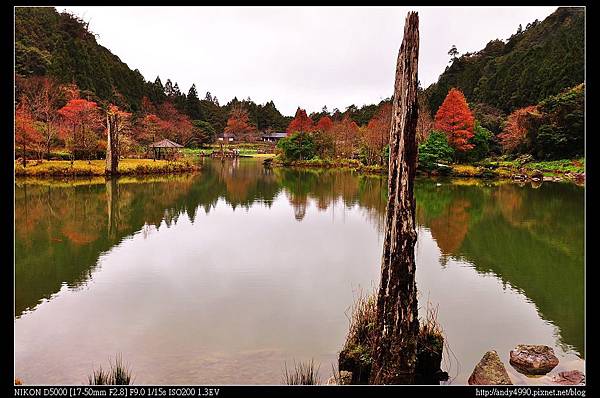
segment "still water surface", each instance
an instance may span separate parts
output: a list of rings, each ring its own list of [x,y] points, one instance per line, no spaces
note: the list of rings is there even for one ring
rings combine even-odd
[[[359,292],[372,290],[378,283],[386,196],[386,179],[332,170],[265,169],[257,160],[205,161],[201,174],[110,180],[98,179],[73,181],[17,180],[15,188],[15,354],[16,376],[28,384],[55,383],[84,384],[93,368],[107,368],[109,359],[119,352],[132,369],[137,384],[281,384],[283,364],[313,358],[321,364],[322,379],[329,377],[348,328],[346,313]],[[449,348],[443,358],[454,384],[464,384],[484,352],[496,349],[515,383],[549,383],[549,377],[562,370],[584,369],[584,189],[572,184],[545,183],[540,186],[475,181],[419,179],[416,185],[418,240],[416,251],[420,307],[436,306]],[[515,371],[508,363],[509,350],[519,343],[545,344],[553,347],[561,362],[549,376],[531,379]]]

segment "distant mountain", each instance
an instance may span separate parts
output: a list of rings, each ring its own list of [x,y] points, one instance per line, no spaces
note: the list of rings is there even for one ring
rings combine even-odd
[[[33,75],[49,75],[64,83],[76,83],[81,90],[91,92],[101,99],[116,102],[118,96],[122,96],[134,111],[139,109],[143,95],[151,96],[152,86],[146,81],[138,70],[133,71],[115,55],[97,43],[95,36],[89,32],[87,24],[73,15],[66,13],[58,13],[53,7],[17,7],[15,11],[15,42],[16,74],[25,77]]]
[[[169,101],[181,112],[186,114],[191,120],[200,120],[210,124],[214,132],[222,131],[232,107],[239,102],[248,110],[251,122],[255,124],[260,131],[285,129],[291,118],[283,116],[277,109],[271,100],[262,105],[249,100],[238,101],[236,97],[226,105],[219,105],[217,98],[208,93],[205,98],[200,99],[194,86],[187,95],[179,90],[177,83],[167,80],[164,86],[159,77],[153,82],[146,81],[137,69],[133,70],[109,50],[97,43],[95,35],[89,31],[88,24],[76,16],[66,12],[58,13],[54,7],[17,7],[15,11],[15,72],[18,77],[43,76],[52,77],[61,83],[75,83],[85,96],[97,101],[114,103],[133,112],[141,111],[144,96],[156,105]]]
[[[561,7],[541,22],[535,21],[520,29],[506,43],[500,40],[491,40],[482,51],[471,54],[465,54],[455,59],[440,76],[437,82],[428,87],[425,91],[432,112],[436,111],[451,88],[456,87],[461,89],[469,102],[480,108],[492,108],[507,113],[517,108],[538,103],[549,96],[557,94],[565,89],[584,82],[584,26],[585,12],[583,7]]]

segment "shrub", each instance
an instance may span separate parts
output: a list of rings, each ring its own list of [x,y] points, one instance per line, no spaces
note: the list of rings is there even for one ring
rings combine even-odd
[[[316,152],[316,146],[313,138],[311,134],[304,132],[298,132],[282,139],[278,142],[277,147],[281,150],[282,156],[284,161],[309,160],[315,156]]]
[[[493,143],[493,133],[484,127],[476,120],[474,130],[474,135],[470,141],[473,145],[473,149],[466,154],[466,159],[472,162],[481,160],[488,156],[490,152],[492,141]]]
[[[451,162],[455,153],[454,149],[449,145],[447,137],[443,132],[432,131],[427,140],[419,146],[419,167],[425,170],[435,170],[439,168],[437,165],[438,162]]]

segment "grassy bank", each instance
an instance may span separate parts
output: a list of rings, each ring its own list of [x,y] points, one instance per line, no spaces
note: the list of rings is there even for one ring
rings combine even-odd
[[[269,153],[269,149],[273,149],[263,145],[257,144],[239,144],[235,145],[225,145],[224,149],[227,150],[238,149],[240,157],[265,158],[275,157],[275,153]],[[214,153],[218,153],[221,149],[220,145],[212,145],[206,148],[197,148],[193,149],[189,148],[185,148],[181,151],[185,159],[193,159],[202,156],[210,156]]]
[[[536,162],[532,161],[525,163],[517,161],[491,160],[474,164],[452,164],[434,171],[418,170],[419,175],[441,175],[454,177],[516,179],[523,179],[528,180],[534,178],[542,179],[548,181],[568,181],[583,182],[585,178],[585,159],[581,159],[548,161]],[[369,174],[387,174],[387,166],[375,165],[365,165],[355,159],[316,159],[285,162],[278,157],[273,162],[273,166],[296,167],[335,168],[352,170]]]
[[[15,162],[15,176],[46,177],[101,176],[105,175],[105,160],[93,160],[89,163],[85,160],[76,160],[72,165],[70,161],[55,160],[50,161],[29,161],[25,168],[20,162]],[[144,159],[124,159],[119,162],[118,174],[123,175],[164,174],[195,171],[200,168],[188,161],[175,161]]]

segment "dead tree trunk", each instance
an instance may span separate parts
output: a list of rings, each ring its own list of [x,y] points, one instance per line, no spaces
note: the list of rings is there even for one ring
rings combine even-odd
[[[106,164],[105,169],[106,173],[114,175],[118,172],[119,153],[118,142],[118,133],[119,125],[118,127],[119,119],[118,121],[119,116],[115,113],[107,112],[106,118],[107,128],[107,141]]]
[[[419,328],[417,298],[416,293],[414,247],[416,242],[415,219],[415,203],[413,193],[413,188],[417,157],[416,130],[418,115],[417,86],[418,49],[419,45],[418,16],[416,12],[410,12],[406,18],[404,36],[397,61],[390,139],[390,151],[388,185],[388,198],[380,284],[377,302],[377,318],[371,377],[371,384],[411,384],[414,380],[417,340]]]

